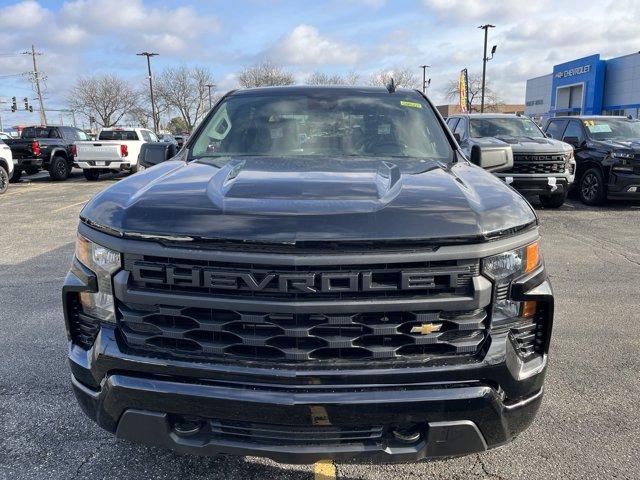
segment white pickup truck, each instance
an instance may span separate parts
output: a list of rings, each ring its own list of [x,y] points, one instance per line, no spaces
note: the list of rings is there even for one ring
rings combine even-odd
[[[96,141],[83,141],[75,142],[73,147],[74,165],[82,169],[86,180],[97,181],[101,173],[127,171],[135,174],[138,170],[138,154],[143,143],[152,142],[158,142],[157,136],[150,130],[142,128],[106,128],[101,130]]]

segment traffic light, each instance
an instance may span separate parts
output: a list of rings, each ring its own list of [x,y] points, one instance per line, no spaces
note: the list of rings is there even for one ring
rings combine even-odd
[[[25,111],[27,111],[29,110],[29,106],[28,97],[25,97],[23,98]]]
[[[33,106],[30,105],[29,108],[29,112],[33,112]]]
[[[13,97],[12,98],[12,103],[11,110],[12,112],[16,112],[17,108],[17,101],[15,96]]]

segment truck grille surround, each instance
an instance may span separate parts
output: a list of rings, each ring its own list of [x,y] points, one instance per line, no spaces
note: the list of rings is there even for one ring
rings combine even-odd
[[[561,174],[565,173],[566,163],[564,155],[548,155],[514,154],[514,163],[513,168],[507,171],[499,172],[503,174]]]
[[[129,274],[127,287],[130,291],[151,294],[160,299],[153,304],[117,301],[119,337],[126,347],[136,353],[197,361],[241,361],[300,365],[347,364],[362,361],[374,364],[380,361],[434,361],[453,358],[470,359],[480,352],[488,336],[490,305],[476,305],[472,308],[456,308],[457,297],[463,305],[474,296],[474,277],[479,276],[479,260],[402,262],[359,265],[295,265],[236,263],[124,254],[124,268]],[[162,298],[229,299],[234,308],[204,308],[186,301],[177,305],[175,301],[163,303]],[[445,309],[418,309],[412,302],[417,298],[431,298],[451,301]],[[377,310],[375,303],[391,300],[392,308],[386,303]],[[335,302],[341,302],[346,305],[336,313]],[[302,312],[294,306],[313,304]],[[251,302],[252,308],[243,308],[243,302]]]

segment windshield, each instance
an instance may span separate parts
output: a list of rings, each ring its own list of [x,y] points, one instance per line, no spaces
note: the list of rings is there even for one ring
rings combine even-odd
[[[583,122],[591,139],[598,140],[609,140],[614,139],[619,140],[640,139],[640,121],[624,119],[617,119],[600,118],[596,119],[587,119]]]
[[[392,157],[451,161],[452,149],[430,105],[421,97],[411,92],[388,93],[315,91],[308,94],[282,95],[275,94],[230,96],[218,106],[193,144],[192,156],[196,158],[239,156],[277,156]]]
[[[470,121],[470,134],[472,138],[491,137],[516,137],[545,138],[544,134],[536,124],[530,119],[526,117],[507,117],[501,118],[496,117],[492,118],[472,118]]]

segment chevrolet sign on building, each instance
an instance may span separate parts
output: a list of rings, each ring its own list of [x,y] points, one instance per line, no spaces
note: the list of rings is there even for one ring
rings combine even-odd
[[[637,118],[640,107],[640,54],[635,53],[603,61],[598,54],[567,62],[554,66],[552,73],[526,81],[525,114],[538,118],[559,115],[630,115]]]

